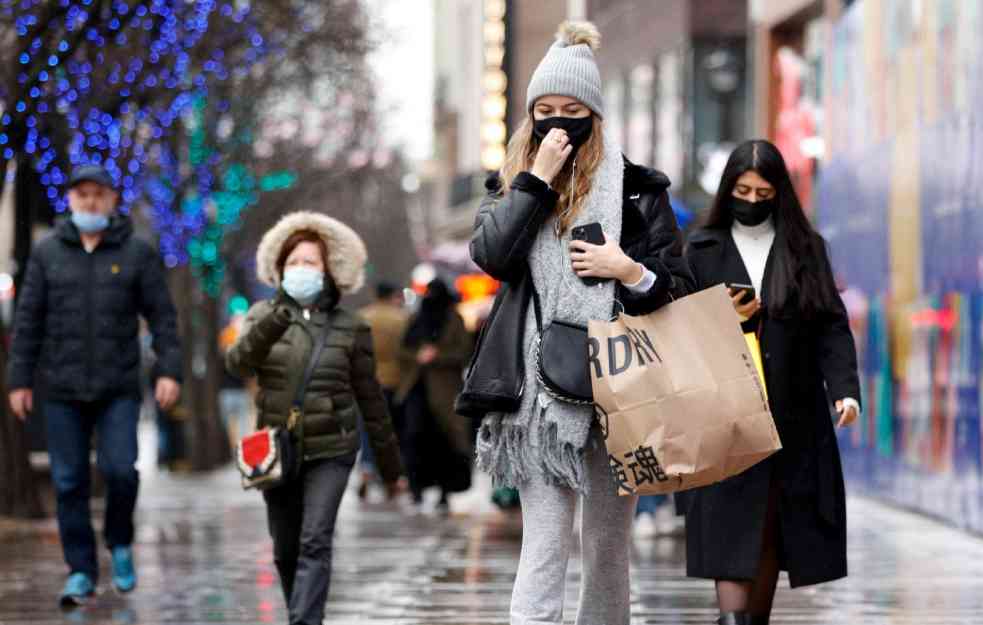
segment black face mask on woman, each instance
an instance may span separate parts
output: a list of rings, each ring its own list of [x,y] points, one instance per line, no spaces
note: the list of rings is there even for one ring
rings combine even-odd
[[[567,134],[570,143],[575,151],[589,139],[592,133],[593,123],[593,117],[589,115],[587,117],[575,118],[556,116],[534,121],[534,128],[533,133],[536,138],[542,141],[551,129],[556,128],[564,130]]]
[[[775,199],[761,200],[755,202],[751,202],[735,196],[732,200],[732,213],[735,219],[742,225],[751,227],[759,225],[768,219],[773,212],[775,204]]]

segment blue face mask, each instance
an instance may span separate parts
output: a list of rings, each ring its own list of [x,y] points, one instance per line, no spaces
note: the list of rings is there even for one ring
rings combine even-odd
[[[110,219],[107,215],[98,214],[78,211],[74,211],[71,215],[72,221],[80,232],[88,234],[98,232],[108,228]]]
[[[323,290],[324,286],[324,276],[323,272],[307,267],[292,267],[285,270],[282,285],[285,292],[302,306],[310,305],[316,300]]]

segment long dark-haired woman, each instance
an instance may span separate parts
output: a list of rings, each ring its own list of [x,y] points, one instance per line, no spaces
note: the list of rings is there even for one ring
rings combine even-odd
[[[779,571],[787,570],[792,588],[839,579],[847,574],[845,493],[839,453],[829,406],[834,399],[841,428],[852,424],[860,410],[855,346],[844,306],[836,288],[824,240],[814,231],[797,198],[781,153],[769,142],[759,140],[743,143],[731,155],[706,225],[691,236],[686,254],[700,289],[722,283],[753,285],[757,296],[749,301],[744,290],[732,290],[733,303],[746,331],[759,333],[769,399],[784,449],[740,475],[687,495],[687,564],[689,576],[715,579],[722,624],[768,624]]]

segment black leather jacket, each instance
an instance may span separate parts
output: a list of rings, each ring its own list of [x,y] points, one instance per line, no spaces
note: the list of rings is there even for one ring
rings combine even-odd
[[[517,175],[508,194],[502,194],[499,177],[493,174],[485,184],[488,192],[478,212],[470,247],[472,259],[490,275],[503,283],[481,335],[468,371],[464,388],[456,403],[457,413],[466,416],[482,416],[490,412],[515,412],[520,404],[525,376],[522,350],[526,315],[534,290],[527,262],[528,254],[543,225],[554,210],[558,195],[537,177],[525,172]],[[661,172],[625,161],[621,246],[632,259],[643,264],[656,275],[656,282],[648,292],[634,293],[618,284],[616,298],[624,305],[626,314],[640,315],[652,312],[670,301],[694,292],[694,280],[682,253],[682,236],[671,208],[666,190],[670,185],[669,179]]]

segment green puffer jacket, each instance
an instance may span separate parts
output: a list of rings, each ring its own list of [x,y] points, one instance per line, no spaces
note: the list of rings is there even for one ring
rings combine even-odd
[[[299,305],[282,295],[279,300],[257,302],[248,312],[239,338],[226,354],[226,364],[230,372],[243,377],[257,375],[260,389],[256,399],[259,417],[258,427],[285,427],[297,389],[303,379],[312,351],[314,337],[323,337],[325,326],[329,326],[325,344],[305,395],[302,422],[294,429],[305,460],[337,457],[357,451],[360,446],[358,415],[360,409],[374,451],[379,472],[386,482],[396,481],[402,471],[397,442],[381,388],[376,380],[370,328],[354,314],[338,306],[326,312],[314,309],[306,320]]]

